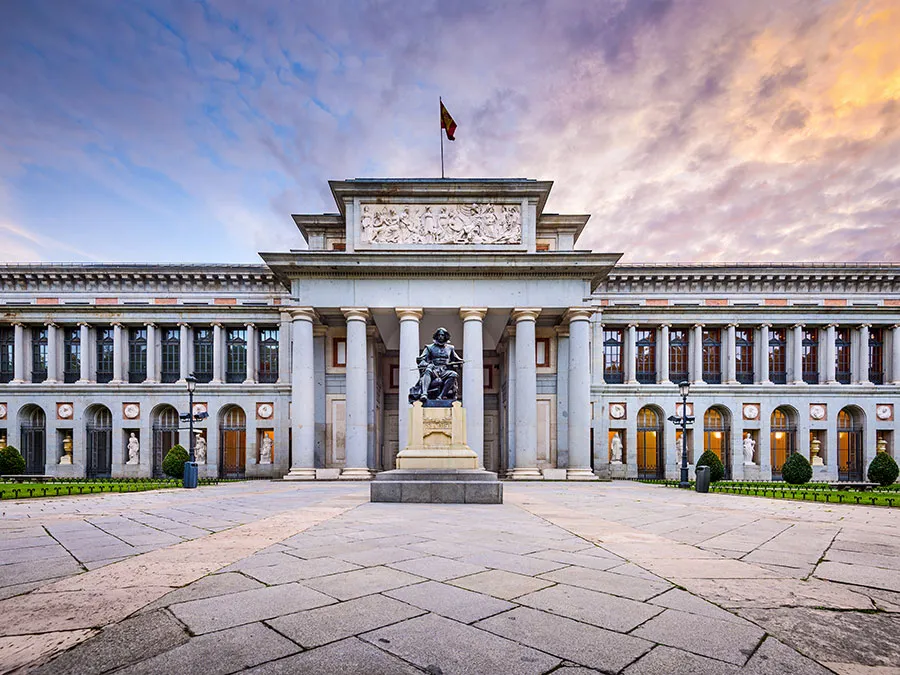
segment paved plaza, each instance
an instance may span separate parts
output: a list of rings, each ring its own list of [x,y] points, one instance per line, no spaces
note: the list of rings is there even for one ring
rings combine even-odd
[[[561,673],[691,673],[900,674],[900,514],[895,510],[696,493],[636,484],[506,483],[504,506],[368,503],[368,485],[357,483],[292,483],[256,481],[203,488],[0,503],[0,671],[88,675],[96,673],[431,673]]]

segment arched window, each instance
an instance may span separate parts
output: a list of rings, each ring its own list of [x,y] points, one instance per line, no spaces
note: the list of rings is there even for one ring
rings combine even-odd
[[[41,407],[35,405],[25,406],[20,415],[20,451],[26,462],[26,474],[45,474],[46,438],[46,417]]]
[[[110,410],[104,406],[95,406],[89,412],[86,427],[86,472],[88,477],[108,477],[111,473],[112,445],[112,416]]]
[[[718,408],[708,408],[704,416],[704,451],[713,451],[723,463],[725,468],[725,478],[731,478],[731,459],[730,426],[726,417]]]
[[[796,451],[796,426],[789,411],[784,408],[777,408],[772,413],[770,425],[770,458],[773,479],[781,479],[781,469],[788,456]]]
[[[242,477],[245,471],[246,463],[246,416],[243,410],[238,406],[230,406],[222,412],[219,431],[221,454],[220,472],[223,477]]]
[[[173,406],[164,405],[156,409],[152,417],[152,470],[155,477],[163,477],[162,463],[165,456],[171,448],[179,442],[179,414]]]
[[[849,481],[858,482],[864,480],[863,471],[864,458],[863,453],[863,429],[862,416],[856,409],[847,407],[841,410],[838,414],[837,422],[838,442],[838,477],[840,481]]]
[[[660,417],[656,411],[649,407],[644,407],[638,412],[637,421],[637,461],[639,478],[649,478],[654,479],[664,477],[665,462],[664,464],[663,431]]]

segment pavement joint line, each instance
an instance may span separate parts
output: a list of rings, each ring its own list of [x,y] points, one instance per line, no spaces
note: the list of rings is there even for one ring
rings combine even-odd
[[[48,530],[46,526],[42,525],[41,527],[43,528],[47,535],[49,537],[65,550],[68,555],[81,567],[83,571],[88,571],[83,562],[77,558],[68,547],[67,547],[60,541]],[[68,574],[63,576],[69,576]]]
[[[826,560],[828,554],[837,538],[843,531],[843,526],[841,526],[831,539],[831,540],[824,550],[819,558],[814,565],[812,569],[803,579],[807,580],[814,577],[819,565]]]

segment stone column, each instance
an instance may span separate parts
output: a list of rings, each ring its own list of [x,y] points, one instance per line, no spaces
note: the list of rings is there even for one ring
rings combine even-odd
[[[595,309],[591,319],[592,334],[591,347],[591,382],[593,386],[598,386],[603,384],[604,359],[603,332],[602,316],[601,312]]]
[[[858,374],[857,383],[865,385],[870,384],[869,375],[870,360],[869,359],[869,350],[870,324],[861,324],[858,330],[859,339],[858,356]]]
[[[825,369],[825,374],[826,384],[837,384],[836,375],[836,328],[837,324],[827,324],[826,330]],[[827,452],[832,453],[833,449],[829,447]]]
[[[695,324],[692,330],[694,363],[693,384],[701,384],[704,382],[703,377],[703,330],[704,324]]]
[[[484,443],[484,382],[483,359],[483,320],[487,312],[487,308],[460,308],[460,315],[464,323],[463,348],[464,363],[462,369],[462,381],[463,405],[466,411],[466,432],[468,445],[477,455],[479,469],[484,467],[483,455]]]
[[[515,308],[510,316],[516,323],[516,336],[515,363],[516,367],[515,420],[516,465],[510,477],[514,479],[540,479],[541,474],[537,467],[537,410],[536,399],[537,393],[535,343],[535,322],[540,312],[540,308]]]
[[[246,323],[246,375],[244,384],[252,384],[256,383],[256,335],[255,324],[251,323]]]
[[[624,379],[626,384],[637,384],[636,373],[636,333],[637,323],[629,323],[627,327],[625,342],[624,359]]]
[[[80,348],[81,352],[80,371],[80,376],[79,383],[88,383],[92,381],[91,372],[91,365],[90,324],[83,322],[78,324],[80,328]]]
[[[285,312],[280,313],[280,320],[278,338],[278,383],[286,383],[291,381],[291,331],[292,333],[290,313]]]
[[[47,355],[47,377],[44,383],[56,383],[60,381],[59,356],[59,329],[58,325],[52,322],[45,323],[48,332]]]
[[[805,384],[803,377],[803,324],[796,324],[792,327],[793,337],[793,349],[792,353],[793,371],[794,371],[792,384],[799,385]]]
[[[222,383],[224,380],[224,362],[225,336],[223,323],[215,322],[212,324],[213,330],[213,372],[212,383]]]
[[[120,384],[124,382],[123,369],[123,351],[124,347],[123,340],[123,325],[117,322],[112,324],[113,328],[113,377],[111,383],[116,384]]]
[[[892,371],[891,384],[900,384],[900,324],[892,325]]]
[[[178,383],[184,383],[186,378],[189,373],[189,352],[190,340],[189,323],[182,322],[178,324],[180,329],[179,344],[180,351],[179,352],[180,362]]]
[[[659,370],[658,383],[663,384],[670,384],[670,365],[669,356],[670,324],[665,323],[660,325],[659,334],[658,356]]]
[[[24,383],[25,379],[25,326],[21,323],[17,322],[13,324],[14,330],[14,376],[12,382],[16,384]],[[894,373],[897,373],[897,364],[895,359]],[[895,332],[895,346],[896,344],[896,330]]]
[[[315,422],[313,322],[316,314],[311,307],[291,309],[290,314],[293,337],[292,354],[291,389],[292,463],[289,474],[284,478],[290,480],[315,480]]]
[[[367,415],[368,394],[367,387],[367,343],[366,324],[369,313],[366,308],[341,308],[347,322],[346,367],[346,417],[345,450],[346,462],[340,478],[349,479],[371,479],[371,472],[367,465],[367,446],[368,442]]]
[[[516,464],[516,430],[515,425],[516,413],[515,409],[516,397],[516,360],[515,327],[507,327],[506,356],[506,402],[507,406],[505,427],[506,431],[506,467],[505,478],[511,478]]]
[[[423,308],[397,308],[396,313],[400,321],[399,368],[398,421],[398,452],[404,450],[408,443],[410,407],[408,400],[409,390],[418,382],[418,372],[416,364],[416,358],[419,353],[420,344],[419,323],[423,315]]]
[[[760,384],[772,384],[770,379],[769,370],[769,331],[771,324],[763,323],[760,327],[760,342],[759,351],[760,355],[759,372],[759,378]]]
[[[145,323],[146,337],[146,383],[154,383],[158,381],[157,368],[156,335],[157,326],[153,323]]]
[[[567,480],[598,480],[590,467],[591,452],[590,441],[591,415],[590,375],[586,366],[589,358],[590,318],[592,311],[588,308],[572,308],[567,311],[569,326],[568,395],[568,434],[569,466],[567,470]],[[557,364],[561,369],[564,364]]]
[[[725,338],[725,356],[723,366],[723,381],[727,384],[738,384],[736,376],[736,333],[737,323],[730,323],[726,325]]]

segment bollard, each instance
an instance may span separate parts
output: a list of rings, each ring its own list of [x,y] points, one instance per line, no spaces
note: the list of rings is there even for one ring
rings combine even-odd
[[[710,477],[710,468],[707,466],[698,466],[696,469],[696,475],[695,488],[698,493],[709,493]]]

